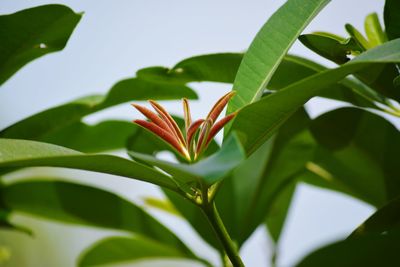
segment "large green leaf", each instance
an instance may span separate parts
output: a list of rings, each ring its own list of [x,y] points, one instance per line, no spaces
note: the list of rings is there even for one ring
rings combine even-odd
[[[82,16],[73,12],[70,8],[60,5],[45,5],[20,11],[12,14],[0,16],[0,85],[2,84],[16,72],[26,64],[31,61],[46,54],[62,50],[65,46],[69,38]]]
[[[128,153],[131,157],[160,168],[182,183],[186,184],[191,183],[195,183],[202,180],[208,184],[212,184],[221,180],[227,176],[235,167],[244,160],[245,155],[240,143],[235,134],[226,140],[219,151],[212,155],[193,164],[179,164],[161,160],[151,156],[131,151]]]
[[[113,229],[122,230],[141,235],[158,243],[173,247],[181,253],[186,255],[193,256],[192,252],[170,231],[156,220],[137,206],[117,195],[94,187],[59,181],[39,180],[36,179],[32,181],[22,181],[5,186],[1,189],[2,196],[1,200],[9,210],[14,211],[21,212],[43,218],[66,223],[102,227]]]
[[[236,97],[229,103],[228,108],[229,113],[237,110],[250,103],[257,101],[260,97],[265,87],[271,78],[274,72],[292,45],[303,30],[308,24],[330,0],[312,0],[308,1],[296,0],[288,0],[282,7],[272,15],[256,36],[245,55],[241,63],[233,86],[237,93]]]
[[[384,13],[384,17],[385,29],[387,36],[389,40],[400,38],[400,2],[396,0],[386,0],[385,2]]]
[[[164,244],[150,240],[141,236],[133,236],[131,237],[111,237],[100,240],[84,251],[79,257],[78,266],[82,267],[114,264],[126,262],[133,263],[136,261],[160,259],[189,259],[193,260],[195,258],[184,254],[172,246],[167,246]]]
[[[396,62],[400,62],[400,40],[394,40],[365,52],[359,56],[338,68],[327,70],[309,77],[293,84],[275,93],[269,95],[257,102],[243,108],[235,119],[231,129],[236,131],[245,148],[248,153],[252,153],[272,135],[293,113],[311,98],[317,95],[328,86],[337,82],[347,76],[373,64]]]
[[[157,171],[139,163],[122,158],[109,155],[96,155],[84,154],[80,152],[55,145],[33,141],[9,139],[0,139],[0,168],[14,168],[40,166],[61,167],[79,169],[117,175],[136,179],[148,182],[174,190],[177,190],[176,182],[171,178]]]
[[[400,227],[400,198],[399,196],[379,209],[364,222],[351,234],[349,238],[356,238],[356,237],[372,233],[382,234],[386,232]]]
[[[181,84],[197,81],[221,82],[230,83],[234,83],[234,78],[244,54],[237,53],[221,53],[217,54],[211,54],[192,57],[184,60],[178,63],[171,69],[163,67],[152,67],[139,70],[137,74],[139,78],[152,81],[157,80],[165,82]],[[304,58],[298,56],[286,55],[276,70],[267,86],[269,90],[279,90],[293,83],[319,72],[326,70],[326,67]],[[359,82],[357,82],[353,79],[345,79],[339,84],[335,84],[336,89],[328,93],[321,94],[321,96],[351,103],[355,105],[376,108],[374,101],[385,104],[383,97],[379,95],[371,89]]]
[[[400,194],[400,183],[398,167],[397,155],[400,148],[400,132],[390,123],[380,116],[355,108],[342,108],[324,114],[313,121],[311,125],[311,130],[318,143],[320,144],[313,161],[317,165],[334,180],[338,180],[348,188],[357,193],[358,197],[376,206],[380,206]]]
[[[196,94],[189,88],[183,85],[173,85],[165,83],[146,81],[136,78],[122,80],[113,86],[107,95],[97,95],[85,97],[44,111],[27,118],[14,124],[0,132],[0,137],[9,138],[25,139],[43,141],[51,140],[50,134],[66,135],[62,132],[57,134],[58,131],[63,131],[65,127],[69,126],[74,127],[79,127],[77,123],[85,116],[109,107],[130,101],[139,100],[155,99],[162,100],[179,99],[183,97],[192,98],[197,98]]]
[[[268,218],[272,219],[277,212],[275,209],[278,206],[285,208],[281,203],[286,201],[290,202],[291,194],[286,194],[287,199],[282,195],[296,180],[298,172],[302,171],[306,162],[312,159],[314,150],[314,141],[309,132],[305,130],[309,122],[308,117],[304,110],[300,110],[288,121],[284,125],[275,136],[265,143],[253,154],[234,171],[232,177],[225,180],[216,198],[217,206],[231,236],[237,241],[239,246],[251,235],[254,230]],[[276,224],[272,228],[274,238],[278,239],[280,226]],[[285,213],[285,209],[279,211]]]
[[[304,258],[301,262],[296,265],[298,267],[340,267],[373,266],[396,266],[400,265],[400,258],[398,254],[398,245],[400,241],[400,235],[398,231],[384,235],[368,235],[355,239],[340,241],[317,250]]]

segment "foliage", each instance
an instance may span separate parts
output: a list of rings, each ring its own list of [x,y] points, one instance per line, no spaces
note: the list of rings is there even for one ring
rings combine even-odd
[[[303,182],[347,194],[378,208],[377,212],[351,233],[348,238],[319,249],[303,259],[298,266],[388,266],[398,261],[396,246],[400,240],[399,232],[400,186],[397,155],[400,148],[400,132],[384,116],[400,117],[399,67],[400,62],[399,3],[395,0],[386,0],[383,14],[384,26],[380,24],[378,14],[369,14],[365,21],[365,35],[350,24],[344,26],[350,36],[344,37],[323,31],[300,35],[304,29],[330,0],[288,0],[263,26],[245,53],[223,53],[197,56],[182,60],[171,68],[157,66],[140,69],[134,77],[117,82],[107,94],[86,96],[32,115],[0,131],[0,178],[26,167],[44,166],[70,168],[117,175],[150,183],[161,187],[166,196],[164,200],[148,200],[154,206],[186,220],[203,239],[219,252],[224,266],[244,266],[238,251],[259,225],[267,227],[274,242],[278,243],[297,183]],[[11,213],[21,212],[45,219],[71,224],[120,230],[121,234],[100,240],[83,251],[76,263],[81,267],[157,258],[190,260],[209,266],[209,262],[193,252],[171,231],[141,207],[113,193],[94,187],[63,181],[62,176],[47,180],[27,175],[21,182],[0,183],[0,227],[32,234],[29,230],[14,224],[10,218]],[[0,85],[27,63],[45,54],[63,49],[82,15],[62,5],[46,5],[0,16]],[[188,99],[196,99],[197,95],[187,84],[194,81],[222,82],[233,85],[233,91],[221,98],[205,119],[191,120]],[[83,121],[86,116],[119,104],[148,99],[157,114],[142,106],[133,105],[150,120],[135,120],[136,124],[125,121],[106,120],[92,126]],[[350,107],[333,110],[311,120],[304,108],[305,102],[317,96],[346,102]],[[317,54],[337,64],[336,68],[328,68],[308,59],[288,54],[290,47],[297,39]],[[154,100],[175,100],[183,98],[185,118],[172,116]],[[177,157],[175,162],[159,159],[157,152],[169,150]],[[224,139],[221,147],[212,139],[225,125]],[[125,150],[131,159],[108,154],[111,150]],[[228,116],[219,122],[215,121],[227,104]]]

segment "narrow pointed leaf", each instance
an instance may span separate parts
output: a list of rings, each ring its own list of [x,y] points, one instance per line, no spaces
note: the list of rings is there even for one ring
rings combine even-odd
[[[312,0],[308,1],[294,0],[289,0],[272,15],[256,36],[245,55],[240,65],[233,87],[237,92],[237,96],[228,104],[228,113],[238,110],[246,105],[256,101],[261,97],[262,92],[280,63],[294,42],[308,24],[330,0]]]
[[[170,130],[167,123],[162,120],[159,116],[150,110],[142,106],[134,104],[131,105],[134,107],[150,120],[158,126],[165,130],[165,131],[170,132]]]
[[[366,17],[364,25],[366,34],[368,38],[370,44],[374,47],[388,41],[379,21],[378,15],[375,13],[371,13]]]
[[[184,117],[185,121],[185,129],[188,129],[192,123],[192,121],[190,109],[189,103],[187,99],[185,98],[181,101],[183,101]]]
[[[212,123],[214,123],[217,119],[229,101],[235,94],[234,90],[233,92],[228,93],[219,99],[215,105],[213,106],[211,110],[207,116],[207,118],[211,119]]]
[[[228,115],[213,125],[207,138],[206,145],[214,138],[219,131],[235,117],[237,113],[235,112]]]

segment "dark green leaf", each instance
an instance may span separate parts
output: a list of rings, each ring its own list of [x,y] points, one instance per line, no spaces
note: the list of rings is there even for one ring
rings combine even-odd
[[[313,121],[311,125],[311,130],[314,136],[320,145],[313,160],[330,179],[337,180],[358,195],[358,197],[376,206],[381,206],[387,201],[400,194],[400,183],[398,167],[397,155],[400,148],[400,132],[390,123],[380,116],[361,110],[353,108],[342,108],[324,114]]]
[[[245,55],[241,63],[233,86],[237,93],[236,97],[232,99],[228,106],[228,113],[238,110],[246,105],[258,100],[261,96],[263,90],[271,78],[274,72],[290,48],[302,31],[308,24],[330,0],[312,0],[308,1],[296,0],[289,0],[273,14],[259,32],[253,41]]]
[[[400,259],[398,251],[398,246],[400,239],[400,235],[397,231],[386,235],[369,235],[354,239],[342,241],[329,245],[314,252],[304,258],[301,262],[296,265],[298,267],[340,267],[373,266],[396,266],[400,265]]]
[[[205,81],[216,82],[233,83],[237,71],[243,55],[238,53],[221,53],[219,54],[201,55],[186,59],[178,63],[172,68],[170,69],[162,67],[153,67],[142,69],[137,72],[137,76],[142,79],[155,80],[155,79],[173,83],[180,83],[182,84],[190,82],[198,82]]]
[[[109,155],[94,155],[84,154],[77,151],[54,145],[34,141],[7,139],[0,139],[0,168],[14,168],[40,166],[62,167],[78,169],[118,175],[148,182],[174,190],[177,190],[176,182],[169,177],[159,172],[144,165],[118,157]]]
[[[257,102],[243,108],[235,118],[232,126],[232,130],[236,130],[247,152],[252,153],[262,144],[299,108],[312,97],[317,95],[323,91],[326,87],[339,81],[348,75],[372,64],[379,63],[400,62],[400,40],[394,40],[373,49],[367,51],[340,67],[319,73],[302,80],[264,98]]]
[[[400,227],[400,197],[398,197],[388,203],[377,211],[364,222],[351,234],[349,238],[354,238],[368,234],[373,233],[383,234],[391,230],[396,229]]]
[[[82,267],[121,263],[126,262],[134,263],[135,261],[161,259],[192,259],[195,257],[191,257],[182,253],[173,246],[167,246],[164,244],[150,240],[141,236],[133,236],[131,237],[111,237],[100,240],[90,247],[80,255],[78,266]]]
[[[69,38],[82,16],[73,12],[70,8],[60,5],[45,5],[20,11],[12,14],[0,16],[0,85],[26,64],[31,61],[46,54],[62,50],[65,46]]]
[[[347,56],[355,49],[355,45],[353,39],[350,39],[343,43],[333,38],[328,37],[316,34],[306,34],[300,36],[299,39],[306,47],[325,58],[326,58],[338,64],[344,64],[351,59]],[[361,49],[357,51],[361,52]]]
[[[397,0],[387,0],[385,1],[384,14],[384,19],[385,29],[387,36],[389,40],[400,38],[400,2]]]

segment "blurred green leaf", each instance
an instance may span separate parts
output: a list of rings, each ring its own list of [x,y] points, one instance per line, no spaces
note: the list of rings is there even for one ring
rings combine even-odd
[[[46,54],[62,50],[65,46],[71,34],[81,18],[81,14],[74,13],[71,9],[65,6],[52,4],[40,6],[27,9],[11,14],[0,16],[0,85],[2,84],[22,67],[31,61]]]
[[[358,195],[358,197],[376,206],[381,206],[387,201],[400,194],[400,184],[397,155],[400,148],[400,132],[390,123],[380,116],[355,108],[342,108],[324,114],[314,120],[311,125],[311,130],[315,138],[320,145],[313,161],[326,175],[326,180],[337,180]]]
[[[34,179],[35,180],[17,182],[3,187],[2,192],[2,200],[10,210],[24,213],[55,221],[66,223],[84,225],[101,227],[126,231],[134,233],[167,246],[172,246],[181,253],[187,255],[192,256],[193,254],[173,233],[140,208],[134,204],[117,195],[94,187],[76,184],[70,182],[42,180]]]
[[[323,91],[328,86],[341,80],[348,75],[372,64],[394,62],[400,62],[400,40],[394,40],[363,53],[359,56],[345,64],[335,69],[327,70],[309,77],[287,87],[275,93],[269,95],[258,101],[243,108],[235,118],[231,129],[236,131],[247,153],[251,154],[271,136],[293,113],[312,97],[317,95]]]
[[[367,50],[374,47],[369,43],[369,42],[354,26],[350,24],[346,24],[345,27],[346,30],[351,37],[356,41],[357,45],[363,49],[363,51]]]
[[[387,0],[385,1],[384,14],[384,19],[385,29],[388,39],[391,40],[398,38],[400,38],[400,2],[397,0]]]
[[[370,13],[365,19],[365,24],[364,22],[365,30],[366,34],[368,38],[368,40],[372,47],[378,46],[379,45],[387,41],[386,35],[385,34],[382,29],[378,16],[376,13]]]
[[[280,63],[290,48],[302,31],[308,24],[330,0],[312,0],[308,1],[296,0],[289,0],[273,14],[260,30],[247,51],[240,65],[233,87],[237,94],[228,105],[228,113],[235,111],[257,100],[261,97],[262,92]]]
[[[40,139],[47,143],[55,144],[88,153],[93,153],[105,151],[109,151],[124,148],[126,145],[128,139],[139,130],[137,126],[130,122],[113,120],[107,120],[94,125],[90,125],[80,122],[73,123],[59,130]]]
[[[309,121],[308,117],[304,110],[300,110],[289,120],[285,123],[276,135],[265,143],[233,172],[232,177],[226,178],[216,197],[216,202],[222,218],[227,228],[233,239],[241,246],[258,226],[270,218],[272,219],[277,212],[286,213],[284,205],[279,204],[286,201],[290,202],[291,194],[286,194],[286,200],[282,193],[289,187],[291,187],[296,180],[298,173],[302,171],[307,161],[312,160],[314,149],[314,140],[308,131],[306,131]],[[277,223],[272,230],[274,237],[278,237],[279,233]],[[277,206],[284,209],[277,211]]]
[[[136,261],[144,260],[167,259],[195,259],[195,257],[183,253],[172,246],[168,246],[154,240],[150,240],[142,236],[134,236],[130,237],[108,237],[97,242],[83,252],[79,257],[78,266],[82,267],[91,266],[96,266],[110,264],[115,264],[125,262],[133,263]]]
[[[217,238],[213,229],[206,216],[198,206],[193,203],[188,201],[178,194],[174,192],[167,190],[163,189],[165,194],[174,206],[193,228],[205,241],[213,247],[221,252],[225,251]],[[223,222],[226,223],[226,221]]]
[[[43,141],[51,140],[51,135],[65,136],[64,128],[68,126],[71,127],[79,127],[77,123],[85,116],[112,106],[134,100],[146,100],[150,99],[165,100],[178,99],[185,97],[192,99],[198,96],[189,88],[183,85],[173,85],[165,83],[153,82],[141,80],[137,78],[124,80],[119,82],[113,86],[107,95],[97,95],[84,97],[57,107],[52,108],[36,114],[14,124],[5,129],[0,132],[0,137],[9,138]],[[100,142],[98,146],[105,146],[104,142]]]
[[[86,154],[73,150],[58,146],[34,141],[7,139],[0,139],[0,168],[13,168],[43,166],[71,168],[111,174],[118,175],[144,181],[168,188],[172,190],[177,190],[176,181],[169,177],[153,169],[139,163],[115,156],[107,155],[94,155]]]
[[[368,235],[349,240],[340,241],[317,250],[307,256],[296,265],[298,267],[344,267],[367,266],[396,266],[400,265],[400,259],[398,253],[398,246],[400,239],[400,235],[398,231],[384,235]]]
[[[193,164],[182,164],[174,163],[158,159],[152,156],[130,151],[129,154],[132,158],[142,161],[154,166],[158,167],[169,174],[182,184],[195,183],[199,182],[199,178],[210,185],[221,180],[227,176],[239,163],[243,161],[245,157],[244,152],[235,134],[226,140],[219,151],[212,155]]]

